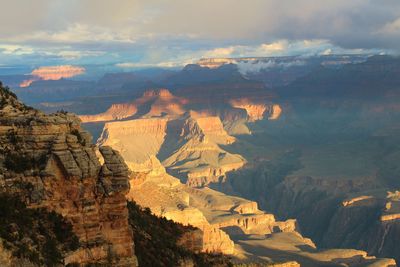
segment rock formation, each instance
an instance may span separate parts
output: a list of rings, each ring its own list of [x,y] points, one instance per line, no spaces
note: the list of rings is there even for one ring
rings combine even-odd
[[[180,119],[170,120],[162,118],[141,119],[106,123],[101,137],[98,141],[100,145],[109,145],[120,151],[130,167],[136,164],[142,164],[153,156],[159,156],[163,161],[163,165],[173,172],[192,186],[202,186],[222,179],[227,172],[237,169],[243,166],[245,160],[239,155],[229,153],[222,149],[219,145],[228,145],[234,142],[235,138],[228,135],[224,129],[222,124],[218,117],[204,117],[194,118],[190,115]]]
[[[77,263],[81,264],[106,262],[109,258],[118,259],[112,265],[117,266],[135,266],[136,262],[131,231],[128,221],[128,214],[125,195],[129,190],[129,183],[128,179],[129,171],[119,153],[107,146],[99,149],[105,163],[101,165],[96,155],[96,149],[91,143],[91,138],[89,134],[80,128],[80,120],[73,115],[62,113],[48,115],[21,104],[8,89],[0,89],[0,185],[2,191],[19,195],[26,202],[30,208],[44,208],[59,213],[72,224],[74,233],[78,236],[80,243],[80,248],[65,257],[65,263]]]
[[[218,119],[210,117],[219,117],[225,130],[231,135],[251,134],[246,124],[250,122],[261,120],[266,116],[271,120],[275,120],[279,118],[282,111],[281,107],[277,104],[272,104],[270,100],[263,100],[264,96],[258,99],[248,98],[225,99],[226,105],[216,104],[204,109],[204,100],[200,100],[196,98],[186,98],[174,96],[169,90],[165,89],[146,90],[141,97],[129,103],[114,104],[105,112],[93,115],[80,115],[81,120],[85,123],[102,122],[107,122],[130,119],[161,117],[175,119],[185,117],[185,113],[190,113],[191,117],[196,118],[205,126],[213,123]]]
[[[32,78],[28,80],[24,80],[20,85],[20,87],[26,87],[30,86],[32,82],[39,80],[58,80],[62,78],[68,78],[76,76],[84,73],[85,72],[85,68],[77,66],[65,65],[61,66],[53,66],[41,67],[33,70],[30,74]]]
[[[263,119],[264,113],[267,109],[267,105],[262,103],[258,104],[254,103],[249,99],[243,98],[244,99],[231,100],[230,104],[234,107],[236,108],[245,109],[249,118],[249,120],[253,122],[259,120]]]
[[[108,110],[103,113],[92,115],[80,115],[82,122],[94,122],[107,121],[120,120],[134,116],[139,117],[158,117],[166,115],[173,116],[181,115],[185,112],[184,105],[189,102],[184,98],[174,96],[166,89],[146,90],[141,97],[130,103],[113,104]]]
[[[272,214],[267,214],[259,210],[256,203],[248,201],[244,199],[232,197],[207,188],[198,189],[190,187],[181,183],[178,179],[166,173],[156,158],[151,158],[148,163],[144,163],[142,167],[135,165],[137,170],[133,169],[131,180],[131,187],[128,197],[144,207],[149,207],[155,215],[162,216],[185,225],[193,225],[201,230],[201,236],[194,237],[194,243],[198,244],[200,251],[207,252],[230,254],[237,254],[232,238],[243,233],[248,234],[258,234],[263,235],[278,232],[291,232],[296,231],[296,225],[294,220],[290,220],[285,222],[277,222]]]

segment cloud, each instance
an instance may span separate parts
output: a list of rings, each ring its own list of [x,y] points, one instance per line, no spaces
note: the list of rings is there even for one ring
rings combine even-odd
[[[295,66],[301,66],[305,64],[305,60],[295,60],[292,62],[277,62],[274,60],[269,60],[265,62],[236,62],[237,65],[240,72],[245,75],[249,73],[257,73],[263,70],[265,70],[273,68],[281,68],[283,69]]]
[[[89,51],[91,50],[85,51],[78,51],[68,50],[64,50],[57,53],[56,54],[56,55],[61,57],[66,60],[77,60],[82,58],[83,57],[95,57],[104,55],[107,52],[103,51]]]
[[[306,0],[250,0],[246,1],[234,0],[118,0],[118,3],[106,0],[37,0],[33,1],[17,0],[0,0],[3,12],[0,18],[0,36],[1,44],[9,48],[0,48],[0,61],[9,64],[15,62],[27,62],[28,64],[41,65],[45,62],[53,64],[62,64],[66,61],[76,60],[78,64],[105,61],[114,64],[121,62],[139,62],[145,64],[157,64],[157,62],[176,62],[188,61],[190,54],[194,57],[217,57],[273,55],[283,55],[286,51],[300,53],[334,53],[341,50],[346,51],[382,50],[399,53],[400,1],[396,0],[328,0],[324,1]],[[13,46],[20,47],[16,51]]]
[[[32,54],[34,49],[28,46],[12,45],[3,44],[5,45],[0,45],[0,52],[4,54],[11,55],[9,54],[17,55],[21,55]]]
[[[400,36],[400,18],[397,18],[397,19],[384,25],[379,31],[379,33],[381,33],[385,35],[398,36]]]
[[[187,64],[194,63],[203,58],[228,58],[251,57],[259,57],[294,56],[309,56],[335,54],[379,54],[384,51],[377,49],[346,49],[333,45],[327,40],[303,40],[299,41],[279,40],[278,41],[256,45],[242,45],[222,47],[218,47],[210,49],[190,49],[181,47],[175,50],[170,48],[160,48],[155,51],[151,48],[142,51],[142,57],[134,61],[124,61],[116,63],[115,66],[121,68],[135,68],[158,67],[179,67]],[[245,64],[242,66],[244,70],[248,68],[261,69],[279,66],[273,61],[254,66]],[[294,64],[303,64],[300,60]],[[281,63],[280,67],[288,67]]]
[[[105,28],[83,24],[75,23],[77,24],[70,25],[65,29],[57,31],[38,31],[24,35],[17,35],[8,39],[13,42],[42,43],[54,43],[69,44],[92,43],[100,43],[104,42],[115,43],[121,42],[122,43],[134,43],[135,41],[131,36],[129,30],[119,30],[115,31],[108,28]]]
[[[217,48],[207,51],[203,51],[201,57],[207,58],[230,57],[249,57],[256,56],[261,57],[286,56],[309,56],[314,55],[339,54],[373,54],[381,51],[380,50],[370,49],[346,49],[334,45],[327,40],[318,40],[299,40],[297,41],[281,40],[269,43],[265,43],[258,45],[252,45],[246,46],[242,45]]]

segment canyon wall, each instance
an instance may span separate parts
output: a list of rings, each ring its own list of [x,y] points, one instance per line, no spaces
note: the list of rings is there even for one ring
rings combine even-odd
[[[109,145],[120,151],[129,166],[133,169],[137,169],[137,165],[146,162],[153,156],[161,157],[163,165],[180,178],[189,184],[196,186],[200,186],[221,179],[228,172],[242,167],[245,161],[240,155],[228,153],[218,145],[228,145],[234,142],[235,138],[228,135],[224,129],[222,124],[218,117],[206,117],[194,118],[189,116],[181,119],[170,119],[158,118],[140,119],[106,123],[102,134],[98,142],[99,145]]]
[[[80,248],[65,257],[65,263],[76,263],[83,264],[107,262],[112,257],[114,266],[136,266],[136,260],[131,230],[128,224],[128,214],[125,195],[129,192],[128,168],[118,152],[108,147],[102,147],[99,151],[104,161],[101,165],[96,155],[96,149],[91,143],[91,138],[89,134],[81,129],[79,119],[69,114],[62,113],[47,115],[24,105],[16,100],[11,93],[1,90],[0,95],[1,99],[0,114],[0,182],[1,190],[10,193],[19,195],[31,208],[43,208],[59,213],[72,224],[73,231],[79,239]]]

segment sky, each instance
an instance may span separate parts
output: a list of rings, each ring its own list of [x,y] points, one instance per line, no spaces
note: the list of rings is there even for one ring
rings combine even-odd
[[[110,64],[120,68],[129,68],[153,66],[172,67],[194,62],[200,58],[207,57],[277,56],[288,55],[306,55],[341,53],[373,53],[400,54],[400,0],[193,0],[12,0],[0,0],[1,7],[0,26],[0,68],[15,65],[44,66],[62,64],[74,65],[85,64]]]

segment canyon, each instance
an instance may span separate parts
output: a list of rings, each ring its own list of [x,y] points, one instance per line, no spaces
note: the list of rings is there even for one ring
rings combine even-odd
[[[103,81],[110,90],[108,95],[101,90],[98,97],[86,96],[63,103],[47,102],[48,110],[65,107],[77,112],[85,127],[95,135],[98,147],[111,146],[124,158],[130,172],[127,198],[151,209],[154,214],[188,225],[195,225],[200,230],[188,238],[186,245],[198,251],[230,254],[236,263],[260,263],[309,266],[395,266],[400,254],[396,241],[399,235],[398,182],[399,175],[398,88],[398,59],[381,56],[328,56],[306,59],[300,64],[297,58],[225,60],[204,60],[198,64],[190,64],[180,71],[169,73],[166,79],[154,78],[152,86],[146,87],[133,73],[105,75]],[[35,94],[31,85],[26,93]],[[101,158],[101,151],[96,151],[97,156]]]
[[[394,260],[388,259],[377,259],[360,250],[338,249],[320,250],[311,240],[301,236],[297,221],[289,218],[283,221],[277,220],[273,214],[259,210],[256,202],[229,195],[229,190],[222,189],[227,195],[208,187],[217,184],[230,186],[230,174],[246,166],[247,160],[237,154],[232,154],[224,150],[235,144],[238,137],[233,137],[229,127],[237,118],[234,114],[239,110],[244,111],[243,124],[247,129],[247,124],[259,121],[277,121],[283,112],[280,105],[246,99],[232,99],[227,101],[231,107],[223,111],[215,109],[185,110],[185,105],[190,107],[191,99],[183,101],[164,89],[146,92],[132,103],[144,103],[148,96],[152,96],[152,102],[146,106],[146,112],[137,113],[141,105],[133,104],[136,108],[125,116],[86,115],[80,116],[85,122],[105,121],[103,131],[98,141],[99,146],[110,146],[120,152],[132,172],[131,187],[128,197],[143,206],[148,207],[156,214],[186,225],[192,225],[202,230],[202,240],[195,242],[201,251],[220,252],[233,255],[238,262],[286,262],[291,265],[291,260],[296,260],[305,266],[315,266],[324,262],[353,265],[360,264],[382,266],[395,266]],[[174,101],[178,99],[178,104],[183,107],[179,113],[164,107],[169,105],[169,101],[163,101],[159,99]],[[261,247],[270,252],[267,260],[262,257],[263,253],[255,247]],[[106,113],[110,114],[117,109],[111,107]],[[164,110],[163,116],[160,112],[148,112],[152,110]],[[310,249],[298,249],[297,247],[310,247]],[[127,105],[120,104],[121,109]]]

